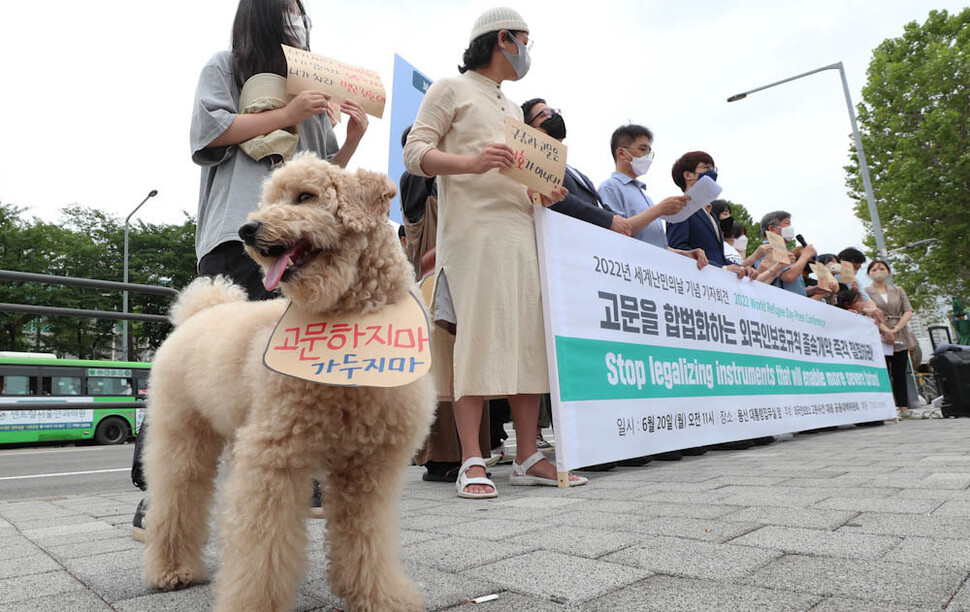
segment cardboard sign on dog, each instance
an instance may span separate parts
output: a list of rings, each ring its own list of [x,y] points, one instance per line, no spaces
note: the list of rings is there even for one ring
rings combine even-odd
[[[499,170],[501,173],[547,196],[551,196],[553,190],[562,187],[566,168],[566,159],[567,147],[557,140],[524,123],[505,116],[506,144],[513,149],[515,159],[512,168]]]
[[[320,55],[286,45],[282,45],[287,64],[287,76],[286,89],[287,93],[296,94],[306,90],[319,90],[331,95],[334,102],[338,104],[345,100],[351,100],[358,103],[367,113],[378,118],[382,117],[386,99],[386,93],[380,77],[376,71],[351,65]]]
[[[427,374],[431,366],[430,334],[428,318],[418,298],[409,292],[407,297],[376,312],[365,315],[323,315],[307,312],[291,304],[276,326],[264,353],[264,365],[275,372],[316,383],[343,386],[395,387],[405,385]]]

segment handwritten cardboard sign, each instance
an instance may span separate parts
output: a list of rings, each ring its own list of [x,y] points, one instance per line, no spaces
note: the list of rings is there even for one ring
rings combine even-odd
[[[827,265],[816,263],[810,263],[810,268],[816,275],[818,282],[818,286],[827,290],[831,290],[833,286],[837,286],[837,282],[834,275],[831,270]]]
[[[309,313],[291,304],[278,323],[265,350],[263,358],[266,367],[279,373],[317,383],[340,386],[396,387],[410,383],[427,374],[431,367],[430,333],[428,318],[418,297],[410,293],[407,297],[376,312],[365,315],[324,315]]]
[[[386,100],[386,93],[378,72],[348,64],[320,55],[285,45],[282,46],[287,63],[287,77],[286,92],[294,94],[307,90],[318,90],[330,94],[335,102],[339,103],[345,100],[355,101],[369,114],[378,118],[382,117]]]
[[[840,264],[840,282],[850,285],[856,281],[856,271],[852,263],[847,261]]]
[[[774,263],[779,263],[790,264],[791,261],[788,255],[787,245],[784,239],[779,234],[772,232],[766,232],[766,238],[772,249],[767,258]]]
[[[506,144],[511,147],[515,155],[514,166],[507,170],[503,168],[500,172],[521,183],[547,196],[551,196],[553,190],[562,187],[566,168],[566,157],[567,147],[559,141],[524,123],[505,116]]]

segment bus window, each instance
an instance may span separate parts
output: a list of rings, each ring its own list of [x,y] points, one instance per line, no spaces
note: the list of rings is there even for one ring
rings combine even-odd
[[[43,377],[43,391],[44,395],[64,396],[75,396],[81,394],[81,381],[80,377],[64,376]]]
[[[21,396],[36,395],[37,387],[37,378],[25,376],[8,375],[2,377],[2,390],[0,394],[4,395]]]
[[[95,377],[88,376],[88,394],[94,396],[107,396],[132,395],[131,379],[126,378]]]

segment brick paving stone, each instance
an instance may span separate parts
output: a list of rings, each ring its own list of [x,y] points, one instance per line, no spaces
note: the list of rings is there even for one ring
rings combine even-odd
[[[844,558],[877,559],[899,544],[900,538],[889,536],[881,536],[841,531],[835,532],[822,529],[810,529],[775,526],[767,526],[731,540],[731,544],[761,548],[801,554]]]
[[[781,556],[781,552],[723,544],[714,544],[672,537],[657,537],[600,558],[604,561],[638,567],[660,574],[717,580],[725,580],[740,577],[756,569]]]
[[[633,610],[640,612],[707,612],[713,610],[736,612],[802,612],[810,609],[820,598],[815,595],[775,590],[728,583],[669,576],[653,576],[627,587],[585,603],[581,609],[590,612],[613,612]]]
[[[648,571],[616,564],[570,556],[547,551],[536,551],[463,572],[467,576],[484,579],[497,583],[510,590],[564,603],[579,603],[640,580],[649,575]]]

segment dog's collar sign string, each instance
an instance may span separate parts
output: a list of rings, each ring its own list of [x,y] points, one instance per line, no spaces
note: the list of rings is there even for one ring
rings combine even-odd
[[[281,374],[321,384],[347,386],[393,387],[409,384],[427,374],[431,366],[430,329],[428,316],[419,298],[410,292],[405,298],[380,310],[366,315],[344,314],[316,314],[308,312],[291,303],[277,324],[265,350],[263,359],[265,367]]]

